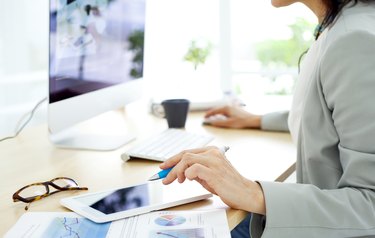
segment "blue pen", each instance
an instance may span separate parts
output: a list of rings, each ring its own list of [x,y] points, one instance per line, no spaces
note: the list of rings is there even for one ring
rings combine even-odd
[[[172,167],[164,170],[162,170],[156,174],[149,178],[149,182],[150,181],[156,180],[164,178],[168,175],[168,173],[174,168]]]
[[[149,181],[151,181],[165,178],[168,174],[173,168],[172,166],[171,168],[170,168],[163,170],[162,170],[156,174],[149,178]],[[225,147],[221,147],[220,150],[223,154],[230,149],[229,148],[228,146],[227,146],[223,146]]]

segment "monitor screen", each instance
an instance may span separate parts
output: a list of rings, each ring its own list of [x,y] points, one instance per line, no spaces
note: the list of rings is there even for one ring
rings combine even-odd
[[[50,54],[49,89],[50,103],[56,102],[112,86],[136,80],[143,76],[144,29],[145,23],[145,0],[50,0]]]

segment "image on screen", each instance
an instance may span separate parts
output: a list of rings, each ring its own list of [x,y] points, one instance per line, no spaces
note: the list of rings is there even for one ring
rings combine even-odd
[[[139,79],[143,76],[144,33],[145,19],[145,0],[50,0],[50,71],[49,76],[50,84],[50,103],[55,102],[111,86]]]
[[[110,214],[129,210],[150,205],[149,187],[146,183],[141,185],[120,189],[110,193],[91,204],[90,207],[99,211],[105,214]]]

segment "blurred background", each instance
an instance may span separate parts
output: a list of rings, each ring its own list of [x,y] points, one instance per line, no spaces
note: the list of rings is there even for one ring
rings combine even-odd
[[[144,75],[147,82],[147,97],[157,97],[161,95],[172,97],[176,95],[183,96],[192,92],[198,98],[214,98],[223,90],[229,92],[244,101],[253,112],[258,113],[288,109],[291,102],[291,96],[298,71],[297,66],[299,56],[305,51],[313,40],[313,32],[317,22],[312,13],[300,4],[278,10],[271,6],[270,1],[258,0],[148,0],[147,11],[145,67]],[[49,0],[0,0],[0,137],[11,134],[19,119],[34,107],[37,102],[47,96],[48,88],[48,34]],[[29,126],[46,122],[46,103],[44,103],[34,116]],[[200,58],[196,57],[198,51]]]

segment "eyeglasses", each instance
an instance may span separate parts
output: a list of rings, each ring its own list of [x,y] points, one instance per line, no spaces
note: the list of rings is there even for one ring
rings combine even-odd
[[[23,187],[13,194],[13,201],[16,202],[21,201],[28,204],[26,205],[25,210],[28,210],[30,204],[33,202],[58,192],[72,190],[88,190],[88,187],[79,187],[77,183],[73,179],[66,177],[58,177],[49,181],[38,183],[34,183]],[[57,190],[50,192],[49,185]]]

